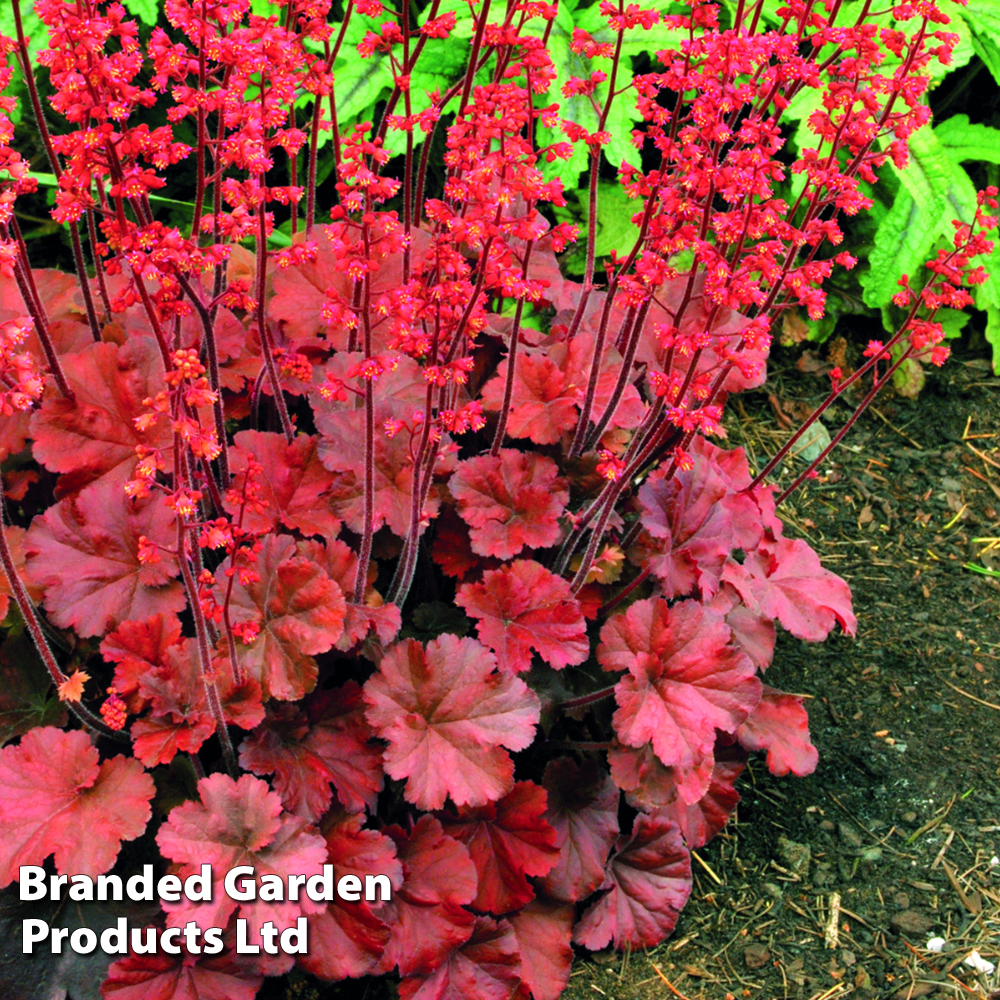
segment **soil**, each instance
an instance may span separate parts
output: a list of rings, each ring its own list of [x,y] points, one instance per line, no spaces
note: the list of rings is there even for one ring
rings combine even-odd
[[[808,539],[828,567],[851,583],[859,626],[855,639],[839,634],[816,646],[782,635],[767,683],[785,690],[807,693],[812,736],[821,760],[810,778],[773,778],[760,759],[753,760],[740,785],[742,801],[725,831],[696,854],[692,897],[671,939],[648,952],[625,955],[608,952],[577,962],[564,1000],[722,1000],[745,997],[827,1000],[834,998],[1000,997],[1000,972],[978,974],[965,960],[973,952],[1000,967],[1000,579],[969,570],[968,565],[1000,571],[1000,383],[982,358],[953,361],[930,377],[918,399],[884,398],[857,425],[818,480],[810,483],[779,510],[789,531]],[[731,436],[755,457],[766,458],[785,437],[783,414],[812,409],[823,398],[824,379],[777,372],[764,394],[739,400]],[[926,947],[933,936],[945,939],[939,954]],[[834,430],[847,415],[846,408],[829,422]]]

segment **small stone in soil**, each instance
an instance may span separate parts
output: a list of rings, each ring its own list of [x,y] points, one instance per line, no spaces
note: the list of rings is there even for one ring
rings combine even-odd
[[[891,916],[890,922],[894,928],[905,933],[921,935],[930,930],[934,923],[933,919],[927,915],[915,910],[904,910]]]
[[[758,969],[767,964],[771,957],[769,949],[765,946],[761,944],[754,944],[747,946],[744,952],[744,960],[748,969]]]
[[[841,822],[838,827],[841,839],[850,846],[856,848],[861,846],[861,837],[853,827],[845,822]]]
[[[778,842],[779,854],[792,872],[805,878],[808,872],[811,856],[810,846],[795,842],[784,836],[780,836]]]

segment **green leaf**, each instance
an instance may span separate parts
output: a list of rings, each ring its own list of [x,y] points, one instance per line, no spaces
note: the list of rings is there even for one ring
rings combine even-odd
[[[1000,130],[984,125],[971,123],[967,114],[957,114],[943,121],[934,128],[934,134],[949,158],[956,163],[971,161],[982,161],[996,164],[1000,162]]]
[[[22,22],[28,45],[29,59],[33,65],[37,63],[37,53],[48,46],[48,29],[41,21],[30,4],[22,4],[21,8]],[[19,99],[9,117],[14,125],[19,124],[28,105],[28,97],[20,61],[16,54],[11,54],[10,59],[13,72],[10,82],[5,90],[5,96],[13,96]],[[1,3],[0,8],[0,34],[16,39],[16,30],[11,3]]]
[[[950,161],[934,132],[928,125],[916,130],[909,140],[910,162],[904,170],[893,167],[903,185],[912,197],[918,202],[929,218],[937,219],[943,211],[951,180],[952,168]]]
[[[161,5],[160,0],[122,0],[123,5],[132,16],[137,18],[150,27],[156,26]]]
[[[878,228],[869,261],[871,267],[860,276],[865,304],[876,308],[886,305],[899,289],[898,280],[904,274],[912,277],[927,260],[938,234],[938,218],[933,217],[904,190],[900,190],[888,214]]]
[[[985,336],[993,351],[993,370],[995,375],[1000,375],[1000,308],[989,306],[986,310],[987,318]]]
[[[996,0],[969,0],[962,14],[971,32],[971,43],[975,52],[984,62],[995,80],[1000,84],[1000,2]]]

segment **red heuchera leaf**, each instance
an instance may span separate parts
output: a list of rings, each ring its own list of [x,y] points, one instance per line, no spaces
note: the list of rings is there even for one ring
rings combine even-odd
[[[700,757],[692,767],[666,767],[654,753],[651,743],[635,749],[615,742],[608,753],[611,776],[617,786],[625,792],[629,802],[637,807],[653,812],[673,803],[679,795],[684,803],[696,803],[706,794],[710,786],[714,763],[713,756]]]
[[[579,764],[567,756],[548,763],[543,779],[543,786],[548,794],[547,820],[556,831],[556,844],[560,852],[559,859],[540,884],[546,894],[560,900],[575,902],[588,896],[602,882],[608,854],[619,832],[618,814],[619,792],[607,774],[594,763],[587,761]]]
[[[509,918],[517,939],[522,961],[522,976],[535,1000],[556,1000],[569,981],[573,957],[571,941],[574,918],[573,905],[552,901],[535,899]]]
[[[289,444],[283,434],[252,431],[238,432],[229,451],[231,472],[237,474],[232,488],[238,492],[243,490],[247,456],[252,454],[262,466],[262,473],[253,480],[260,491],[259,495],[266,508],[259,512],[247,507],[242,527],[258,534],[274,531],[280,524],[308,535],[322,535],[331,539],[339,533],[340,523],[333,513],[328,494],[334,478],[320,461],[317,448],[319,437],[299,435]],[[226,510],[235,517],[239,515],[238,507],[226,503]]]
[[[286,336],[298,344],[314,341],[345,352],[347,344],[347,332],[345,328],[329,325],[321,314],[327,299],[327,289],[333,290],[349,302],[353,292],[353,281],[344,268],[340,247],[330,243],[334,237],[342,246],[343,236],[334,236],[334,227],[317,225],[311,231],[311,238],[315,240],[317,252],[314,260],[297,262],[275,271],[273,280],[274,294],[268,305],[269,316],[280,322]],[[368,237],[372,243],[371,259],[374,265],[371,280],[372,306],[376,306],[375,298],[402,285],[402,254],[391,241],[381,239],[383,224],[377,220]],[[411,255],[415,266],[431,242],[431,233],[415,228],[411,233],[412,243]]]
[[[365,719],[360,686],[350,680],[344,686],[310,698],[302,708],[289,704],[269,705],[267,720],[240,747],[240,765],[258,775],[275,773],[275,787],[288,811],[315,820],[326,812],[332,800],[331,783],[336,787],[338,799],[352,813],[372,809],[383,782],[380,750],[368,744],[373,732]]]
[[[342,651],[350,650],[372,632],[383,646],[388,645],[395,637],[401,625],[401,611],[395,604],[382,604],[382,597],[369,585],[378,573],[374,563],[369,564],[369,584],[366,588],[364,604],[355,604],[352,599],[357,572],[358,558],[353,549],[343,541],[333,539],[325,544],[311,539],[299,544],[299,554],[312,560],[325,569],[329,576],[341,587],[346,603],[346,615],[344,621],[344,631],[334,647]]]
[[[635,819],[631,837],[620,836],[614,856],[608,861],[606,878],[600,888],[610,890],[587,909],[575,929],[573,941],[592,950],[598,950],[613,942],[615,947],[650,947],[660,943],[671,933],[691,891],[691,862],[678,827],[667,819],[639,813]]]
[[[338,898],[319,914],[310,918],[310,939],[308,954],[299,958],[299,964],[309,972],[322,978],[334,980],[372,973],[390,943],[390,930],[383,918],[385,913],[372,913],[372,905],[362,900],[350,902]],[[338,810],[332,821],[328,820],[326,836],[329,862],[333,864],[335,883],[345,875],[355,875],[364,880],[365,875],[384,874],[391,880],[393,900],[403,881],[402,866],[396,855],[395,845],[390,837],[377,831],[362,829],[364,817],[359,814],[349,815]]]
[[[852,611],[850,588],[844,580],[822,567],[818,556],[804,540],[779,538],[775,541],[765,541],[740,564],[733,562],[726,564],[723,578],[735,588],[746,605],[753,610],[778,621],[796,637],[808,641],[823,641],[837,621],[848,635],[855,635],[857,621]]]
[[[791,772],[799,776],[812,774],[818,762],[818,754],[810,739],[808,728],[808,716],[801,697],[785,693],[764,685],[760,702],[736,733],[737,739],[746,750],[767,750],[767,766],[774,775],[782,776]]]
[[[127,498],[120,484],[107,478],[81,491],[77,497],[65,499],[34,519],[25,541],[26,569],[30,581],[45,590],[45,605],[54,624],[63,628],[74,628],[80,636],[101,635],[124,621],[148,618],[157,613],[179,612],[187,604],[182,585],[175,578],[179,571],[176,559],[169,551],[176,546],[175,514],[159,494],[140,501]],[[160,548],[160,561],[142,563],[139,559],[139,539],[142,535]]]
[[[134,753],[147,767],[169,763],[178,752],[196,752],[217,727],[209,702],[194,639],[185,639],[181,643],[167,648],[160,666],[142,675],[138,682],[138,693],[142,701],[151,703],[150,714],[133,722],[131,729]],[[229,722],[250,730],[264,718],[259,684],[251,677],[237,685],[228,668],[218,676],[216,684],[224,716]]]
[[[388,374],[380,378],[376,390],[374,417],[376,428],[373,520],[377,529],[386,523],[397,536],[403,537],[409,532],[412,503],[413,465],[413,446],[409,434],[403,431],[390,438],[382,429],[389,418],[412,421],[414,411],[423,407],[425,389],[421,390],[419,403],[406,402],[411,392],[410,383],[403,379],[392,380]],[[322,434],[319,445],[319,453],[324,465],[336,474],[331,489],[334,510],[350,529],[360,534],[364,527],[364,460],[365,418],[364,409],[352,409],[317,414],[316,423]],[[427,522],[436,515],[440,502],[440,487],[432,486],[421,515]],[[439,459],[435,467],[435,474],[447,474],[454,466],[454,460],[446,447],[448,439],[444,436]],[[410,358],[400,366],[400,372],[420,371]]]
[[[558,468],[552,460],[537,453],[503,449],[497,456],[483,455],[461,462],[449,481],[449,489],[458,501],[458,512],[470,527],[471,547],[479,555],[508,559],[516,555],[526,546],[541,548],[551,546],[559,539],[558,519],[564,511],[570,497],[565,482],[558,477]]]
[[[732,634],[721,615],[695,601],[685,601],[670,607],[664,599],[652,598],[632,604],[625,613],[611,618],[602,629],[598,658],[606,670],[629,670],[616,686],[618,706],[613,723],[621,743],[638,748],[651,741],[656,756],[667,766],[679,766],[685,774],[695,771],[704,760],[711,760],[716,729],[732,734],[759,701],[761,686],[750,659],[731,644]],[[700,781],[696,789],[686,784],[688,801],[699,799],[706,786]]]
[[[720,461],[725,452],[696,436],[690,449],[692,469],[679,471],[669,480],[653,475],[641,488],[638,495],[641,511],[640,520],[649,536],[630,551],[632,561],[651,568],[662,583],[665,596],[669,598],[697,593],[710,600],[718,590],[724,563],[735,547],[749,551],[756,547],[762,536],[759,509],[748,496],[736,492]]]
[[[113,867],[123,841],[142,835],[151,816],[149,802],[155,791],[153,781],[138,761],[120,756],[98,763],[98,752],[84,732],[45,727],[29,730],[17,745],[5,746],[0,752],[0,886],[6,886],[17,877],[20,865],[39,865],[54,852],[56,870],[61,874],[86,874],[93,878]]]
[[[201,864],[212,864],[213,881],[211,902],[192,902],[184,897],[177,903],[163,903],[170,927],[181,927],[192,919],[202,928],[225,925],[238,908],[240,916],[247,919],[248,941],[261,945],[260,928],[269,919],[280,929],[293,926],[300,915],[319,912],[324,908],[301,893],[299,901],[272,902],[259,899],[240,903],[225,893],[222,883],[227,871],[238,865],[254,866],[259,897],[259,879],[265,875],[276,875],[286,883],[289,874],[307,875],[320,874],[327,859],[326,842],[301,818],[282,813],[281,799],[262,780],[245,774],[235,781],[226,774],[216,773],[198,781],[200,802],[189,801],[173,808],[155,838],[163,856],[181,864],[181,878],[200,871]]]
[[[104,1000],[253,1000],[263,980],[261,976],[252,974],[235,963],[231,954],[199,957],[185,953],[174,955],[158,953],[150,955],[130,954],[115,961],[108,970],[108,976],[100,988]]]
[[[503,920],[496,922],[486,917],[477,917],[472,937],[463,945],[453,950],[437,969],[427,977],[415,976],[404,978],[399,985],[400,1000],[512,1000],[519,996],[522,982],[522,965],[516,936],[510,922]]]
[[[582,332],[569,342],[555,343],[541,350],[524,349],[517,354],[510,413],[506,430],[512,438],[530,438],[535,444],[555,444],[562,434],[576,426],[587,389],[596,337],[588,332]],[[622,358],[612,346],[606,350],[598,380],[592,416],[593,422],[600,418],[610,400],[621,371]],[[608,427],[635,427],[641,419],[644,405],[635,387],[628,385]],[[498,410],[502,407],[509,362],[503,361],[495,377],[482,388],[482,401],[485,410]]]
[[[133,420],[145,411],[142,402],[164,388],[162,358],[154,340],[146,337],[130,337],[122,347],[109,343],[91,343],[79,353],[66,355],[60,359],[68,381],[75,394],[75,402],[58,395],[49,395],[31,421],[34,457],[50,470],[68,474],[59,481],[57,496],[74,493],[98,479],[109,475],[120,488],[138,462],[136,445],[168,449],[174,437],[170,421],[161,417],[146,431],[138,430]]]
[[[83,306],[78,277],[74,274],[47,268],[32,269],[32,277],[41,300],[44,304],[48,323],[48,331],[59,356],[79,351],[94,343]],[[22,317],[27,313],[12,271],[9,275],[0,275],[0,322]],[[36,333],[33,329],[26,343],[31,353],[44,365],[46,359]]]
[[[468,526],[458,515],[454,508],[449,505],[443,509],[441,513],[435,520],[434,529],[434,540],[432,544],[432,557],[446,575],[462,579],[474,568],[492,569],[500,565],[499,561],[494,559],[486,559],[474,553],[471,547],[470,530]]]
[[[379,664],[379,671],[364,684],[368,719],[378,735],[390,744],[384,755],[385,770],[392,778],[407,779],[405,798],[423,809],[440,809],[449,795],[457,805],[479,806],[498,799],[513,787],[513,763],[503,747],[518,751],[530,745],[540,714],[540,700],[519,678],[497,672],[494,654],[475,639],[444,635],[424,646],[411,638],[393,646]]]
[[[723,614],[733,633],[734,641],[749,657],[759,671],[764,672],[772,661],[775,647],[776,631],[773,620],[748,608],[743,604],[734,588],[729,583],[724,583],[711,603],[711,607]]]
[[[428,813],[417,820],[409,834],[397,826],[389,826],[385,831],[396,843],[404,875],[403,884],[380,914],[390,926],[392,934],[377,971],[383,974],[398,966],[401,975],[430,974],[452,949],[464,943],[472,933],[474,917],[465,907],[476,897],[478,873],[466,847],[444,832],[440,822]]]
[[[518,909],[534,898],[534,892],[524,876],[544,876],[557,861],[556,832],[545,820],[546,796],[545,790],[529,781],[516,783],[512,791],[497,802],[475,809],[460,810],[456,820],[443,816],[444,830],[467,846],[478,873],[478,892],[471,904],[475,910],[503,914]]]
[[[740,800],[735,784],[745,767],[745,754],[737,747],[717,748],[714,768],[708,791],[697,803],[686,806],[679,797],[661,811],[665,816],[679,826],[689,847],[695,849],[704,845],[724,828]]]
[[[233,587],[230,613],[234,623],[249,621],[260,623],[260,633],[251,645],[241,652],[240,667],[260,682],[264,699],[274,698],[292,700],[300,698],[315,686],[318,670],[313,656],[331,649],[343,633],[346,603],[340,588],[319,564],[296,553],[295,541],[287,535],[270,535],[265,537],[254,568],[260,579],[245,586],[237,578]],[[226,572],[230,562],[227,558],[216,572],[216,600],[221,606],[229,581]]]
[[[105,659],[117,664],[114,681],[117,692],[125,700],[130,713],[138,713],[145,704],[145,698],[139,694],[139,680],[145,674],[165,664],[168,650],[181,641],[181,626],[176,614],[158,613],[142,621],[124,621],[101,642],[100,649]]]
[[[454,602],[477,620],[479,639],[495,651],[500,670],[517,673],[530,669],[532,648],[551,666],[558,669],[584,662],[589,654],[585,620],[568,582],[533,560],[516,560],[508,565],[485,573],[481,582],[461,585]]]

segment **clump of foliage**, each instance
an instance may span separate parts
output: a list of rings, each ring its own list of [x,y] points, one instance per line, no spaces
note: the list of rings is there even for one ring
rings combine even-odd
[[[388,874],[392,902],[183,903],[166,905],[159,925],[224,926],[239,917],[284,928],[307,916],[311,946],[300,967],[326,980],[397,971],[402,997],[557,997],[568,979],[573,943],[591,948],[652,946],[670,933],[691,889],[690,851],[721,830],[739,799],[734,785],[751,751],[764,751],[774,773],[808,774],[817,763],[801,699],[763,684],[779,625],[807,642],[856,628],[848,588],[803,541],[785,537],[767,475],[796,439],[755,476],[741,451],[716,445],[728,396],[763,383],[774,322],[793,306],[823,316],[825,279],[857,262],[842,250],[838,219],[872,207],[862,188],[887,161],[905,165],[909,137],[927,122],[926,68],[955,42],[933,2],[897,5],[894,28],[878,31],[867,4],[792,2],[762,20],[763,2],[674,4],[660,11],[612,0],[576,12],[585,29],[545,2],[402,5],[352,0],[333,18],[328,0],[290,0],[278,18],[255,15],[246,0],[165,0],[168,27],[142,34],[119,4],[35,0],[49,43],[34,54],[51,95],[44,108],[16,0],[15,37],[0,44],[16,60],[55,185],[53,219],[67,228],[77,274],[32,268],[15,207],[39,182],[0,124],[0,438],[8,466],[2,556],[11,644],[30,636],[69,717],[27,681],[8,684],[0,765],[0,885],[51,857],[59,874],[102,874],[136,838],[161,871],[253,864],[257,875]],[[946,359],[937,309],[966,306],[996,191],[985,192],[929,267],[932,281],[917,290],[904,275],[894,296],[904,321],[853,375],[835,372],[827,405],[863,380],[863,407],[907,358]],[[130,954],[107,969],[104,997],[253,997],[263,977],[288,972],[292,956]],[[611,163],[635,233],[629,249],[599,255],[595,224],[579,240],[582,281],[567,278],[558,258],[580,235],[565,218],[560,165],[586,182],[578,198],[596,220]],[[185,225],[164,223],[161,190],[180,168],[191,168],[195,195]],[[808,145],[788,156],[782,116],[803,93],[817,96]],[[653,67],[633,75],[627,56],[657,24],[672,34]],[[330,161],[336,203],[319,206],[323,159]],[[376,86],[378,120],[355,119]],[[799,180],[793,202],[773,190],[788,175]]]

